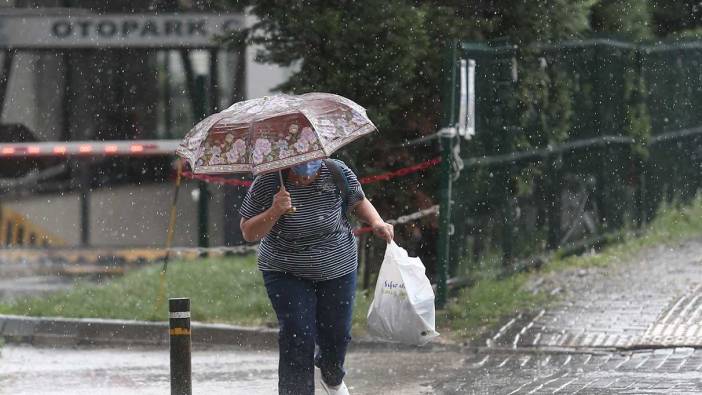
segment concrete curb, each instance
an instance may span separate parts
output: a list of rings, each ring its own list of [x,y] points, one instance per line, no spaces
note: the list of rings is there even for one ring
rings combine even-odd
[[[141,346],[165,346],[169,345],[168,322],[159,322],[107,319],[79,319],[59,317],[35,317],[8,315],[0,315],[0,336],[8,342],[50,346],[89,346],[98,345]],[[220,346],[230,346],[252,350],[277,350],[278,330],[264,327],[247,327],[224,324],[211,324],[191,322],[193,345]],[[435,351],[439,349],[452,348],[449,344],[431,343],[421,347],[402,345],[379,341],[368,338],[354,339],[350,346],[355,349],[419,350],[428,351]]]
[[[0,315],[0,334],[9,342],[31,343],[37,345],[63,345],[67,346],[88,345],[141,345],[150,346],[169,345],[168,322],[157,322],[105,319],[75,319],[59,317],[35,317]],[[247,327],[219,324],[208,324],[192,322],[192,344],[227,345],[251,349],[271,349],[277,346],[277,330],[267,328]]]

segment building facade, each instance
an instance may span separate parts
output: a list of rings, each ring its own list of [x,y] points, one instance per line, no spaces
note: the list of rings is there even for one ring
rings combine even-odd
[[[266,95],[287,78],[288,70],[254,62],[256,48],[240,45],[220,46],[212,44],[220,35],[237,33],[254,22],[254,17],[243,12],[216,9],[208,2],[178,1],[58,1],[15,1],[0,2],[0,43],[3,47],[2,60],[0,142],[15,142],[20,137],[8,125],[23,125],[36,141],[179,139],[202,117],[240,100]],[[172,192],[173,157],[151,158],[112,158],[96,156],[89,159],[60,158],[40,164],[26,162],[26,174],[63,166],[65,171],[36,183],[0,191],[0,205],[6,214],[0,226],[14,227],[15,236],[0,241],[0,245],[17,244],[17,221],[9,222],[8,218],[23,218],[29,228],[41,229],[63,245],[122,246],[161,246],[164,242]],[[203,190],[194,182],[186,182],[179,200],[179,218],[176,245],[190,246],[198,244],[198,216],[197,199],[205,196],[208,202],[207,219],[211,246],[240,244],[236,207],[244,191],[235,187],[210,186]]]

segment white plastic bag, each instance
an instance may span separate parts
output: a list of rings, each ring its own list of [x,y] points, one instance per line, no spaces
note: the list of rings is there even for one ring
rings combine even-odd
[[[431,285],[425,274],[425,268],[421,261],[418,257],[409,257],[405,249],[401,248],[393,240],[387,247],[376,285],[374,298],[368,313],[368,331],[372,336],[389,341],[413,345],[424,345],[431,339],[439,335],[435,330],[435,318],[434,295]]]

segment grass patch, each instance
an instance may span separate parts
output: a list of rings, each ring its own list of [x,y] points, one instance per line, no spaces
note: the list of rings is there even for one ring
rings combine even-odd
[[[194,261],[174,261],[169,264],[166,285],[166,296],[171,297],[190,297],[192,301],[192,320],[210,322],[233,322],[236,316],[245,322],[260,324],[275,319],[270,316],[267,298],[262,288],[257,286],[259,281],[253,257],[225,259],[209,259]],[[36,316],[59,316],[79,318],[109,318],[147,320],[165,320],[168,315],[166,301],[157,310],[155,305],[159,287],[161,265],[150,265],[141,269],[129,272],[123,277],[98,285],[86,281],[69,290],[55,293],[45,296],[20,299],[8,305],[0,305],[0,313]]]
[[[556,271],[572,267],[604,267],[627,259],[642,249],[659,245],[677,243],[702,234],[702,196],[695,199],[687,205],[682,205],[675,203],[671,205],[664,205],[659,209],[656,217],[642,232],[628,231],[621,232],[619,243],[610,246],[599,253],[579,256],[562,257],[556,254],[550,262],[544,267],[545,271]]]
[[[169,263],[166,285],[168,297],[190,297],[193,321],[227,323],[245,325],[275,325],[276,318],[268,300],[260,273],[257,269],[254,256],[243,257],[215,258],[190,261],[176,261]],[[35,316],[57,316],[77,318],[108,318],[157,321],[167,320],[167,300],[157,310],[155,306],[159,286],[161,264],[132,271],[121,277],[100,285],[87,282],[78,285],[70,290],[54,293],[47,296],[20,299],[8,304],[0,304],[0,313]],[[365,317],[370,301],[362,292],[358,292],[354,315],[354,330],[356,334],[365,324]]]
[[[544,291],[534,292],[526,289],[526,284],[533,283],[537,276],[576,268],[595,267],[604,267],[628,260],[643,248],[680,242],[702,234],[702,198],[698,198],[685,206],[675,204],[661,207],[656,217],[642,232],[626,231],[622,232],[618,242],[597,253],[578,256],[563,257],[556,252],[540,270],[501,278],[495,275],[494,271],[486,270],[472,274],[477,281],[473,287],[460,290],[456,296],[450,299],[445,310],[439,313],[437,321],[441,323],[442,329],[460,339],[473,340],[481,337],[505,319],[518,313],[539,310],[555,300]]]
[[[542,292],[533,293],[525,289],[525,284],[531,275],[526,272],[501,279],[488,279],[480,280],[472,287],[460,290],[456,297],[451,299],[445,310],[439,313],[439,322],[443,322],[441,330],[448,332],[454,337],[472,340],[481,336],[487,331],[493,328],[506,317],[513,316],[520,312],[532,310],[536,306],[545,305],[547,298],[546,294]]]
[[[450,337],[469,339],[479,337],[509,316],[541,308],[554,299],[543,292],[532,292],[525,287],[530,281],[547,273],[581,267],[604,266],[628,259],[642,248],[681,241],[702,233],[702,199],[697,199],[686,207],[669,206],[661,208],[657,217],[640,237],[635,237],[633,232],[622,232],[622,241],[596,254],[567,257],[553,256],[541,271],[517,274],[506,278],[497,278],[496,271],[484,270],[473,274],[477,281],[473,287],[460,290],[449,302],[445,310],[437,312],[439,331]],[[192,316],[195,321],[226,323],[245,325],[275,325],[276,319],[266,295],[262,280],[253,256],[245,257],[215,258],[192,261],[175,261],[170,264],[167,276],[167,295],[171,297],[186,296],[192,298]],[[81,318],[111,318],[145,320],[164,320],[167,315],[166,302],[157,311],[154,306],[159,285],[160,265],[152,265],[135,271],[102,285],[82,283],[72,289],[45,296],[19,300],[6,304],[0,304],[0,313],[36,316],[57,316]],[[366,315],[372,296],[372,289],[366,292],[358,291],[356,299],[353,322],[355,335],[363,334],[366,323]]]

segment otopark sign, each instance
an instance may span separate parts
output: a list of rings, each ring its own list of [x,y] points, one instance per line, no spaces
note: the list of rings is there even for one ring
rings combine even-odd
[[[242,29],[244,24],[243,14],[199,14],[109,14],[95,15],[89,14],[58,16],[10,15],[0,16],[0,47],[9,48],[81,48],[138,47],[189,48],[200,47],[205,48],[218,46],[216,38]]]

